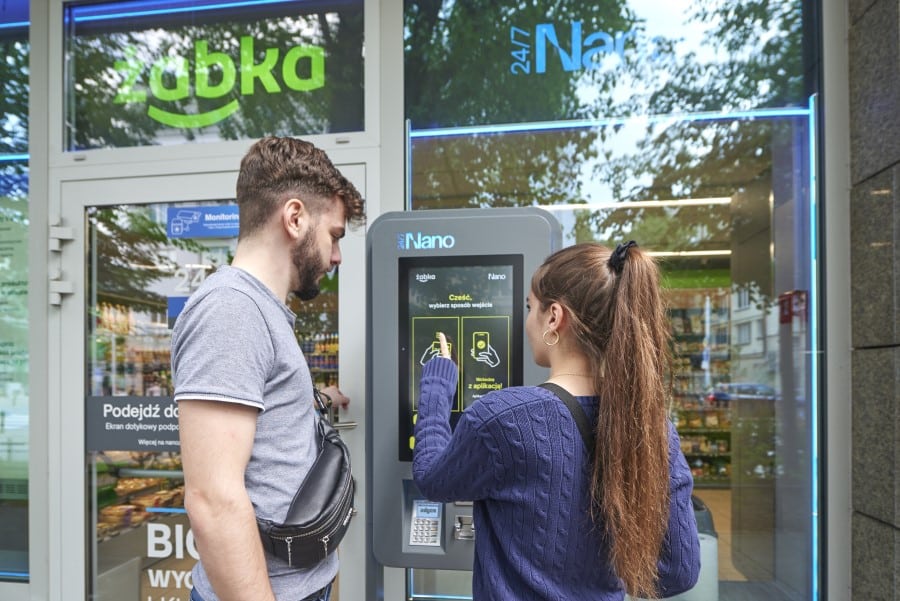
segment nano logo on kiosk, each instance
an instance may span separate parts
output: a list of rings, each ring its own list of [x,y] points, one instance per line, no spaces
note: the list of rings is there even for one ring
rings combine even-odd
[[[451,235],[429,235],[418,232],[397,233],[397,246],[398,250],[420,250],[443,249],[449,249],[455,247],[455,238]]]

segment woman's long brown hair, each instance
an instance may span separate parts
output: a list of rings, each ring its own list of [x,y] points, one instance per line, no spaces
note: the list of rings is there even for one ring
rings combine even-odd
[[[545,310],[554,300],[568,311],[575,340],[592,363],[594,386],[600,397],[592,482],[592,519],[603,524],[610,547],[611,564],[631,596],[656,598],[657,563],[667,526],[669,509],[669,477],[666,402],[669,390],[670,334],[655,261],[638,247],[627,248],[620,274],[609,266],[611,250],[599,244],[584,243],[563,249],[550,256],[532,277],[532,292]]]

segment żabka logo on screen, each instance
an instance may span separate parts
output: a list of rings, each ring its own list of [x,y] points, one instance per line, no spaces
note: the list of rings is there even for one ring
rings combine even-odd
[[[253,36],[241,36],[239,67],[229,55],[221,52],[210,52],[206,40],[195,41],[194,91],[195,97],[211,99],[224,97],[234,90],[239,75],[241,96],[253,95],[257,79],[267,94],[281,93],[282,89],[272,72],[279,66],[280,52],[278,48],[266,48],[262,62],[255,63],[254,40]],[[176,101],[188,99],[191,93],[191,76],[188,58],[181,56],[165,56],[153,62],[149,69],[149,78],[145,88],[137,88],[146,66],[135,47],[128,47],[126,60],[115,61],[115,68],[123,77],[114,100],[116,104],[147,103],[148,91],[156,99],[162,101]],[[310,45],[291,47],[280,60],[281,74],[284,85],[294,91],[303,92],[320,88],[325,85],[325,53],[323,47]],[[174,128],[197,128],[216,124],[239,110],[239,100],[233,99],[220,107],[204,113],[190,114],[170,112],[151,105],[146,111],[152,119]],[[298,76],[298,65],[305,60],[309,60],[309,77]],[[214,66],[221,70],[219,82],[211,83],[210,72]],[[167,85],[163,78],[166,73],[174,75],[174,85]]]
[[[427,235],[420,232],[397,233],[397,248],[400,250],[417,250],[446,249],[453,248],[455,244],[455,238],[451,235]]]

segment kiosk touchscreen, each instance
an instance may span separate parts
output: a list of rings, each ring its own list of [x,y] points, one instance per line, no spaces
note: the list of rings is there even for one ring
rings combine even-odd
[[[368,444],[367,455],[369,536],[376,559],[385,566],[467,570],[472,568],[473,541],[477,536],[470,501],[462,499],[454,503],[438,503],[424,497],[412,481],[411,470],[419,381],[423,365],[440,350],[436,332],[444,332],[450,343],[450,351],[459,368],[459,381],[451,413],[451,427],[467,407],[493,390],[543,381],[546,371],[534,365],[524,339],[524,306],[532,273],[561,243],[561,228],[551,213],[535,208],[421,211],[384,214],[373,223],[367,235],[368,269],[368,323],[367,352]]]
[[[489,391],[522,383],[522,347],[518,342],[522,336],[522,323],[514,318],[522,315],[523,297],[517,293],[523,282],[523,257],[519,255],[481,255],[453,257],[403,257],[398,260],[399,287],[398,296],[400,310],[397,344],[400,370],[399,379],[405,385],[399,396],[398,415],[400,432],[398,458],[402,461],[412,461],[413,427],[417,413],[418,384],[422,368],[428,360],[440,352],[436,332],[443,332],[447,337],[452,357],[459,367],[459,380],[456,397],[451,410],[451,425],[455,426],[461,412]]]

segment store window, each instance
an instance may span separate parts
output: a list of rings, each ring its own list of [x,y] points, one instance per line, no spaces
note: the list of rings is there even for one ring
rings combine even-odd
[[[262,137],[269,134],[294,136],[364,131],[363,0],[325,2],[249,0],[224,3],[213,0],[150,0],[65,5],[66,86],[65,97],[66,150],[177,144]]]
[[[0,316],[0,449],[0,580],[28,580],[28,506],[29,410],[28,262],[27,247],[29,223],[28,188],[28,125],[29,5],[26,0],[0,4],[0,53],[4,58],[0,63],[0,127],[3,133],[0,137]]]
[[[715,548],[696,592],[704,599],[819,599],[818,540],[816,413],[818,391],[815,241],[817,191],[815,187],[818,36],[817,2],[732,0],[654,2],[650,0],[499,2],[405,1],[405,113],[407,120],[407,205],[412,210],[538,205],[554,213],[563,226],[565,244],[594,240],[610,245],[633,239],[660,259],[670,308],[675,366],[671,414],[694,477],[696,497],[709,518],[701,526],[715,532]],[[460,591],[426,570],[413,570],[408,583],[410,596],[424,599]]]

